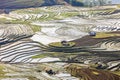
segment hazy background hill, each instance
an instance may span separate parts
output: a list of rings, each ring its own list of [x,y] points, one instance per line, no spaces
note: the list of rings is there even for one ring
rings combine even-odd
[[[5,8],[9,9],[13,8],[11,9],[22,8],[37,7],[41,6],[45,6],[58,5],[65,5],[80,6],[94,6],[98,5],[99,6],[100,5],[111,4],[112,1],[110,0],[0,0],[0,8],[3,9],[4,8],[5,10]]]
[[[55,5],[59,4],[63,4],[65,3],[61,0],[0,0],[0,8],[24,8],[33,7],[46,6]],[[60,1],[60,2],[59,3],[59,1]]]

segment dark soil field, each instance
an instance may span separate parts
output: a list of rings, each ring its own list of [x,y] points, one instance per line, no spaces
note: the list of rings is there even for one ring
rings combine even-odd
[[[66,67],[67,71],[71,73],[71,74],[75,76],[80,77],[80,80],[120,80],[120,76],[117,75],[106,71],[93,69],[86,68],[82,68],[78,66],[76,66],[73,64],[69,65],[71,66]],[[74,66],[73,67],[73,65],[74,65]]]
[[[114,40],[119,39],[120,37],[115,37],[117,36],[106,38],[100,38],[96,39],[98,38],[93,38],[93,36],[85,36],[79,39],[74,40],[72,41],[76,43],[76,47],[85,46],[92,46],[105,41]],[[110,33],[115,34],[118,33],[116,34],[120,34],[120,32],[110,32]]]

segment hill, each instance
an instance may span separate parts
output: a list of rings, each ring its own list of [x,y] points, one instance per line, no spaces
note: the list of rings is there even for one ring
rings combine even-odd
[[[61,4],[65,4],[65,1],[63,0],[0,0],[0,8],[3,9],[7,9],[5,8],[10,9],[24,8],[35,7],[46,6],[57,5]]]
[[[109,0],[0,0],[0,9],[17,9],[22,8],[37,7],[45,6],[60,5],[65,5],[80,6],[86,6],[90,7],[95,6],[99,6],[109,4],[111,4],[111,1]]]

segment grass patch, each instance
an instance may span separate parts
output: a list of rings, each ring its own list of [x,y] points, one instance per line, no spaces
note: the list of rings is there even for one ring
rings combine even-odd
[[[34,59],[39,58],[52,57],[57,57],[65,54],[61,53],[53,52],[51,53],[47,53],[41,54],[34,56],[31,57]]]
[[[114,71],[116,72],[112,72],[115,74],[120,76],[120,71]]]
[[[107,38],[111,37],[120,36],[120,34],[114,33],[97,33],[96,36],[92,37],[95,38]]]
[[[60,17],[61,16],[64,18],[71,17],[79,15],[79,12],[64,12],[66,13],[61,13]]]
[[[49,46],[54,47],[71,47],[75,46],[75,43],[73,42],[68,42],[69,46],[64,46],[60,43],[62,42],[53,42],[55,43],[50,43]]]
[[[30,22],[28,21],[17,20],[13,20],[8,23],[13,24],[30,24]]]
[[[4,18],[0,18],[0,23],[3,24],[7,24],[11,22],[11,20],[8,20]]]
[[[4,78],[6,76],[4,76],[6,72],[2,71],[5,69],[4,65],[0,64],[0,78]]]
[[[66,59],[70,57],[74,57],[80,54],[78,53],[68,53],[56,52],[47,52],[49,53],[45,53],[34,56],[31,57],[34,59],[39,58],[52,57],[61,58],[65,58]]]
[[[41,31],[41,27],[36,25],[30,25],[34,33],[35,32]]]
[[[27,27],[31,27],[33,31],[33,32],[37,32],[41,30],[41,27],[40,26],[29,24],[32,22],[28,21],[16,20],[8,21],[10,20],[0,19],[0,23],[5,24],[24,24],[29,26]]]
[[[120,8],[120,4],[118,4],[117,7]]]
[[[48,56],[48,54],[39,54],[41,55],[32,56],[33,59],[40,58],[46,58],[44,57]]]

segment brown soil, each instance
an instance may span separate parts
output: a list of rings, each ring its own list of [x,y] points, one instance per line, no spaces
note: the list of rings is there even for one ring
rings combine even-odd
[[[86,68],[82,68],[75,66],[69,65],[71,66],[66,67],[66,70],[72,74],[73,76],[78,77],[83,80],[120,80],[120,76],[117,75],[110,72],[106,71],[99,70]]]
[[[104,40],[105,39],[95,39],[90,36],[87,36],[83,37],[79,39],[74,40],[72,41],[76,43],[76,47],[83,46],[91,46],[96,44]]]
[[[115,40],[116,38],[120,38],[120,37],[116,37],[115,35],[115,37],[103,38],[95,39],[97,38],[92,38],[92,36],[85,36],[79,39],[74,40],[72,41],[76,43],[76,47],[85,46],[91,46],[96,45],[96,44],[101,42],[104,41],[111,40]],[[112,32],[110,33],[114,33],[117,34],[115,33],[120,34],[120,32]]]

